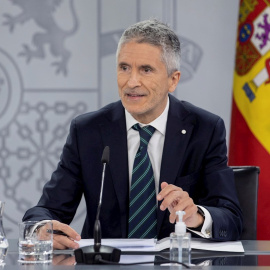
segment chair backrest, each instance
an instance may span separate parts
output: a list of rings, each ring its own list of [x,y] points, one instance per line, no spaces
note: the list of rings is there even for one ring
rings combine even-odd
[[[230,166],[233,170],[235,178],[235,183],[239,201],[243,214],[243,230],[241,240],[257,240],[257,204],[258,188],[259,176],[260,168],[255,166]]]

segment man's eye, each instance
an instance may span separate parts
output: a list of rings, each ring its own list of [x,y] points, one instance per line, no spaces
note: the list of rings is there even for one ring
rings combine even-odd
[[[126,66],[121,66],[121,68],[120,66],[121,70],[126,71],[128,70],[128,67]]]
[[[144,72],[147,73],[149,73],[153,70],[151,68],[147,67],[148,68],[144,68]]]

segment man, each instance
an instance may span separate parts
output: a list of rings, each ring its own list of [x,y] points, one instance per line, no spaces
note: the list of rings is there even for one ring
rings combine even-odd
[[[166,25],[156,20],[148,20],[133,25],[124,32],[119,42],[117,52],[117,78],[120,101],[108,105],[98,111],[82,115],[73,120],[67,140],[57,169],[53,174],[51,180],[45,185],[43,194],[37,206],[27,211],[23,219],[53,219],[54,228],[65,232],[69,237],[54,235],[54,247],[58,249],[79,247],[72,239],[79,240],[81,236],[67,225],[72,221],[82,196],[84,193],[87,208],[86,217],[82,232],[82,238],[92,238],[95,218],[101,184],[101,156],[105,145],[110,147],[110,162],[106,172],[102,207],[100,217],[103,238],[114,238],[137,237],[136,231],[146,219],[140,219],[133,229],[131,224],[133,219],[141,209],[132,210],[133,196],[136,184],[134,178],[136,173],[135,162],[142,147],[142,141],[148,145],[147,151],[144,153],[149,165],[147,171],[152,177],[154,193],[154,205],[149,212],[153,213],[152,225],[140,237],[151,237],[150,230],[159,238],[167,237],[174,230],[175,212],[179,210],[185,211],[184,221],[191,232],[200,236],[220,241],[239,239],[242,229],[242,215],[235,190],[233,172],[227,165],[227,153],[224,124],[222,119],[187,102],[180,101],[169,94],[175,90],[180,78],[179,64],[180,60],[180,43],[175,33]],[[147,200],[139,199],[139,208],[147,207],[150,196],[146,196]],[[141,136],[141,129],[152,136],[147,143]],[[150,179],[143,186],[150,186]],[[152,132],[148,131],[148,127],[152,127]]]

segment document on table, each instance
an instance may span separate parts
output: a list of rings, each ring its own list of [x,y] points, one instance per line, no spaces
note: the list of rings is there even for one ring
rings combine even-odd
[[[102,239],[102,245],[112,246],[120,249],[123,251],[143,251],[147,252],[160,251],[169,248],[170,242],[169,238],[164,238],[164,239],[157,241],[154,239]],[[191,242],[191,248],[194,249],[214,251],[231,252],[236,252],[243,253],[244,249],[241,241],[236,241],[218,242],[210,241],[206,239],[198,239],[194,238]],[[93,239],[83,239],[78,242],[81,247],[91,245],[95,244],[94,243]]]
[[[238,252],[243,253],[244,249],[241,241],[235,241],[217,242],[202,238],[192,238],[191,243],[191,249],[206,250],[211,251],[232,252]],[[170,241],[169,237],[157,241],[156,248],[156,250],[163,250],[167,248],[169,248],[170,242]]]

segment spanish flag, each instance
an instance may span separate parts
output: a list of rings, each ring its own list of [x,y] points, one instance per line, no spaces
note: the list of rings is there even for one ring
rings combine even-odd
[[[270,240],[270,0],[240,0],[239,18],[236,51],[236,59],[234,77],[231,127],[229,157],[229,165],[254,165],[260,167],[258,202],[257,240]]]

